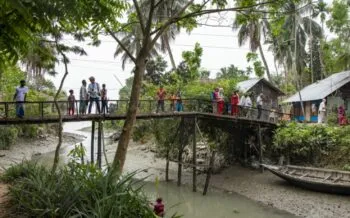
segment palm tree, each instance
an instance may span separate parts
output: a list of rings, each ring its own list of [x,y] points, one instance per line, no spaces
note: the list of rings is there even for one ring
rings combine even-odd
[[[189,1],[183,0],[179,0],[173,1],[175,0],[164,0],[159,2],[159,4],[156,9],[154,18],[153,18],[155,22],[161,22],[172,16],[184,6]],[[160,48],[162,52],[168,52],[172,67],[175,71],[176,65],[172,52],[170,45],[170,41],[175,40],[176,34],[177,36],[180,32],[180,28],[177,24],[173,24],[168,27],[168,28],[163,34],[160,39],[160,43],[161,47]],[[150,0],[146,1],[145,0],[144,6],[146,7],[150,5],[151,5],[149,1]]]
[[[238,40],[239,46],[241,46],[247,42],[249,39],[250,50],[255,53],[258,48],[259,52],[265,67],[267,76],[269,81],[273,83],[271,76],[269,68],[262,48],[261,41],[262,32],[262,28],[265,28],[265,22],[263,22],[260,15],[250,12],[242,12],[241,14],[237,14],[235,21],[234,20],[233,30],[237,30],[238,28]]]
[[[135,56],[140,52],[140,49],[142,45],[142,33],[140,28],[136,25],[134,25],[131,31],[126,33],[117,33],[122,36],[121,41],[124,46]],[[118,45],[114,54],[114,57],[121,55],[122,65],[122,69],[124,70],[127,63],[131,61],[127,53],[119,46]],[[159,43],[158,42],[150,52],[149,57],[150,58],[156,57],[159,55],[157,51],[160,47]]]

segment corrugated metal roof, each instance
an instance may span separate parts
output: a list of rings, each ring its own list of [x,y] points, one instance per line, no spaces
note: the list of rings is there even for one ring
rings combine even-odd
[[[302,101],[310,101],[322,99],[326,97],[332,93],[346,84],[350,82],[350,71],[345,71],[335,74],[334,74],[322,80],[312,84],[303,88],[300,92],[302,99]],[[299,102],[300,100],[298,91],[297,93],[285,100],[284,103]]]
[[[237,86],[238,90],[239,90],[244,93],[248,92],[250,89],[254,87],[257,83],[261,81],[265,83],[264,84],[268,85],[271,89],[273,89],[281,95],[284,95],[284,93],[276,87],[270,83],[270,82],[263,78],[255,78],[247,80],[238,83]]]
[[[251,79],[240,82],[237,84],[237,88],[244,93],[248,91],[256,84],[262,79],[260,78],[253,78],[255,79]]]

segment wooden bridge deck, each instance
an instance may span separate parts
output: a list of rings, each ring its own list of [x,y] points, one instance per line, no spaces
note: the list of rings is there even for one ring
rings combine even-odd
[[[238,122],[244,124],[260,124],[263,126],[275,126],[275,123],[264,120],[260,120],[252,119],[241,117],[235,117],[227,115],[219,115],[211,113],[193,112],[180,112],[176,113],[172,112],[165,113],[149,113],[137,114],[136,119],[144,120],[147,119],[177,118],[182,117],[187,118],[191,118],[196,117],[200,119],[212,119],[224,121]],[[63,122],[73,122],[88,121],[111,120],[125,120],[126,115],[107,114],[90,114],[86,115],[65,115],[61,118]],[[55,123],[59,122],[58,116],[47,116],[43,117],[35,117],[13,118],[0,118],[0,125],[28,124],[36,124]]]

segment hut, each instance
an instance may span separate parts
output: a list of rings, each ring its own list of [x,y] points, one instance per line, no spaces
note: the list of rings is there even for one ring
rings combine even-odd
[[[348,115],[350,111],[350,71],[345,71],[338,73],[334,74],[322,80],[316,82],[305,87],[301,90],[293,95],[284,101],[283,103],[287,103],[293,105],[291,112],[294,116],[296,120],[300,121],[317,122],[318,118],[318,108],[323,98],[327,98],[327,111],[328,113],[332,111],[336,112],[339,105],[344,105],[347,111]],[[303,114],[301,108],[301,101],[303,105],[305,112],[305,117]]]
[[[263,108],[266,109],[277,108],[279,104],[279,97],[284,95],[284,93],[279,89],[265,79],[263,78],[255,78],[247,80],[238,83],[237,86],[238,90],[242,93],[250,93],[251,95],[252,100],[255,104],[255,101],[257,97],[260,93],[263,93],[264,97],[264,104]]]

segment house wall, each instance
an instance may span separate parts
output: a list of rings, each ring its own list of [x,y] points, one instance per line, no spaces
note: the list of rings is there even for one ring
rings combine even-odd
[[[253,98],[252,99],[252,100],[255,106],[257,97],[260,93],[263,93],[264,97],[264,104],[263,108],[266,109],[277,108],[279,103],[278,99],[279,93],[273,89],[270,88],[270,86],[266,85],[264,82],[260,81],[255,86],[251,88],[248,92],[252,93]]]

